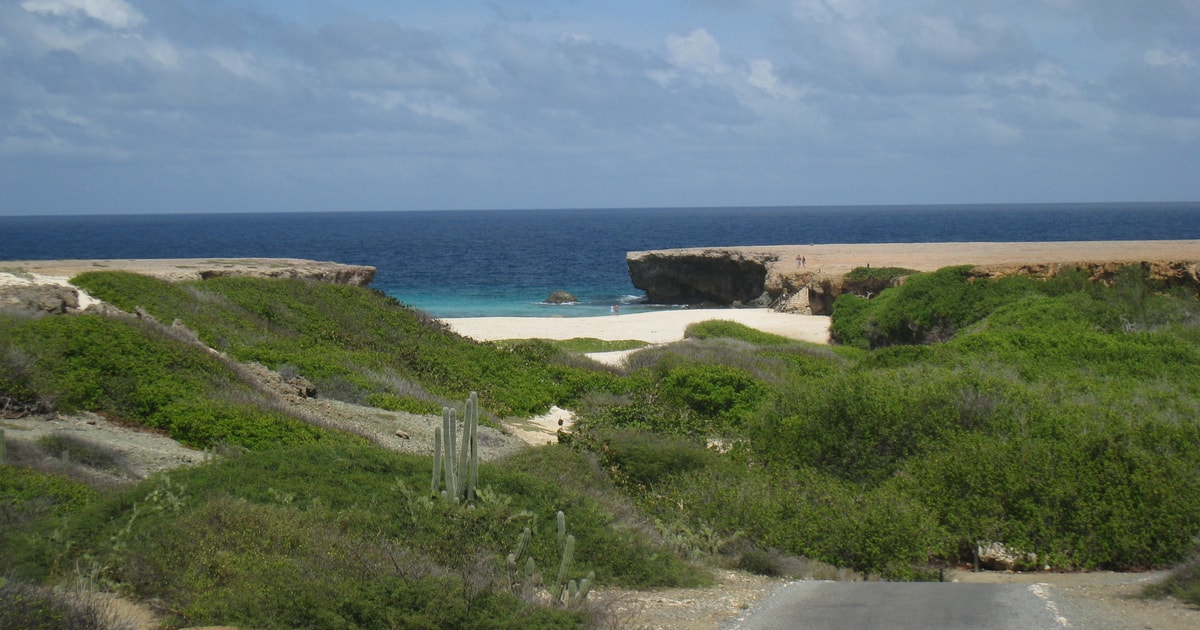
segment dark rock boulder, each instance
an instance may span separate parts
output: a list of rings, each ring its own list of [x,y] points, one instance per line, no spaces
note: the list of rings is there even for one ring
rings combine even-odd
[[[727,306],[757,304],[763,301],[768,267],[775,257],[732,250],[709,249],[705,250],[680,250],[627,253],[627,265],[633,286],[646,292],[647,302],[662,304],[710,305]]]
[[[560,290],[555,290],[550,296],[546,298],[545,302],[549,304],[556,304],[575,303],[579,301],[576,296],[568,292]]]

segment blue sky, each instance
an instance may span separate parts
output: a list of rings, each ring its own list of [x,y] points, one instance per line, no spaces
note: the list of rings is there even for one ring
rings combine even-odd
[[[852,0],[496,1],[0,0],[0,214],[368,210],[1200,200],[1200,0]]]

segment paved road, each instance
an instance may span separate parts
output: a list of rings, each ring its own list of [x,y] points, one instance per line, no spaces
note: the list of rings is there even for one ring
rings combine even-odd
[[[727,628],[738,630],[766,630],[785,629],[808,630],[912,629],[1029,630],[1062,630],[1073,626],[1059,614],[1058,607],[1050,598],[1048,588],[1042,584],[1000,584],[845,582],[804,581],[792,584],[756,605]]]

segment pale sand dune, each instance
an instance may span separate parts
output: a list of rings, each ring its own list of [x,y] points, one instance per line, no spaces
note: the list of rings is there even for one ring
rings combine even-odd
[[[650,343],[666,343],[683,339],[685,329],[689,324],[711,320],[731,320],[758,330],[813,343],[829,343],[829,317],[786,314],[764,309],[671,309],[661,311],[578,318],[486,317],[476,318],[450,318],[442,320],[459,334],[480,341],[534,338],[550,339],[593,338],[604,340],[638,340]]]

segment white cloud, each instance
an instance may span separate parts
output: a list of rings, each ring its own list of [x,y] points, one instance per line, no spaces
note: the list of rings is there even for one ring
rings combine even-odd
[[[1155,67],[1195,68],[1197,64],[1188,52],[1184,51],[1174,53],[1170,53],[1159,49],[1153,49],[1146,52],[1144,56],[1145,64]]]
[[[19,5],[25,10],[31,13],[76,19],[82,15],[105,24],[114,29],[124,30],[137,28],[146,23],[146,18],[138,9],[121,0],[26,0]]]
[[[178,50],[170,41],[160,37],[155,37],[145,43],[145,51],[148,56],[160,64],[169,68],[177,68],[180,62],[180,54]]]
[[[727,68],[722,60],[720,46],[716,40],[710,35],[706,29],[700,28],[694,30],[686,36],[669,35],[666,40],[670,61],[677,66],[699,72],[720,74],[726,72]]]
[[[799,92],[779,79],[775,71],[773,63],[766,59],[758,59],[750,61],[745,77],[746,83],[758,89],[775,98],[796,98]]]
[[[256,61],[250,53],[225,48],[208,51],[208,55],[224,69],[233,75],[239,78],[252,81],[259,81],[265,76],[259,69]]]

